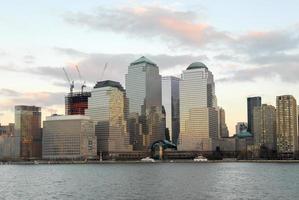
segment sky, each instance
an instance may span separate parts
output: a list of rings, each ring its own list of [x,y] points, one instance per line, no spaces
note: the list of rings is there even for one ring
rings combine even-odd
[[[14,106],[20,104],[42,106],[43,117],[56,113],[64,114],[64,95],[70,90],[61,67],[66,69],[76,84],[75,90],[79,92],[81,81],[74,66],[78,64],[83,78],[87,83],[89,89],[99,80],[109,79],[121,82],[124,86],[124,78],[129,64],[143,55],[159,65],[161,75],[170,75],[179,76],[186,67],[193,62],[204,62],[214,75],[218,105],[226,110],[226,119],[231,135],[235,132],[235,123],[246,120],[246,98],[252,96],[261,96],[263,103],[275,105],[275,96],[289,94],[299,99],[299,1],[259,0],[244,1],[236,0],[164,0],[159,1],[117,0],[104,1],[94,0],[42,0],[11,0],[1,2],[0,17],[0,124],[6,124],[14,121]],[[108,63],[107,70],[103,73],[104,63]]]

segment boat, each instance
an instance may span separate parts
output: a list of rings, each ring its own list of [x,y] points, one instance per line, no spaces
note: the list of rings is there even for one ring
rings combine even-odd
[[[40,164],[39,163],[39,162],[35,160],[34,163],[36,165]]]
[[[193,159],[194,162],[206,162],[209,160],[207,158],[201,155],[198,156]]]
[[[144,158],[143,159],[142,157],[141,162],[154,162],[156,161],[152,158],[148,157]]]

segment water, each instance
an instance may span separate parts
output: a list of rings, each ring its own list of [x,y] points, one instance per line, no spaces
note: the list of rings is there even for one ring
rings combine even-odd
[[[299,164],[243,163],[153,163],[143,164],[112,164],[78,165],[12,165],[0,166],[0,199],[78,199],[82,200],[87,199],[103,199],[107,200],[130,199],[179,199],[177,200],[190,199],[198,200],[203,199],[225,199],[229,200],[236,199],[270,199],[268,200],[288,199],[299,200]]]

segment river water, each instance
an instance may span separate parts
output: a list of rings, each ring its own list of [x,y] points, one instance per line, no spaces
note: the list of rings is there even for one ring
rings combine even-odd
[[[103,199],[107,200],[130,199],[168,199],[189,200],[211,199],[215,200],[224,199],[230,200],[237,199],[264,199],[274,200],[283,199],[283,200],[290,199],[299,200],[299,164],[249,163],[136,163],[134,164],[120,164],[54,165],[4,165],[0,166],[0,199],[24,200],[39,199]]]

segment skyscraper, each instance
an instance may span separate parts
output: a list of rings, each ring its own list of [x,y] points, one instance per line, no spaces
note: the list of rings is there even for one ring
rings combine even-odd
[[[254,124],[253,119],[253,111],[254,107],[260,107],[261,105],[261,97],[248,97],[247,100],[247,120],[248,126],[247,131],[253,134],[254,136],[253,129]]]
[[[88,99],[91,95],[91,93],[89,92],[81,92],[73,93],[74,92],[70,93],[65,97],[65,115],[84,115],[85,113],[85,111],[88,107]]]
[[[277,114],[276,118],[277,124],[277,147],[278,153],[293,153],[297,151],[298,151],[298,140],[297,133],[298,129],[297,124],[298,126],[297,111],[297,106],[296,99],[291,95],[284,95],[282,96],[277,96],[276,99],[276,104]]]
[[[254,127],[253,125],[254,139],[254,144],[258,146],[259,147],[263,147],[268,149],[269,150],[275,150],[276,148],[276,111],[275,107],[271,105],[264,104],[260,107],[256,107],[254,108],[253,117]]]
[[[41,157],[42,145],[41,122],[41,108],[39,107],[33,106],[17,105],[19,106],[15,106],[15,135],[20,138],[20,157],[26,159],[39,158]]]
[[[130,130],[131,142],[135,150],[144,150],[148,149],[153,142],[160,140],[165,138],[165,120],[162,111],[161,81],[161,77],[159,73],[159,69],[157,65],[145,57],[143,55],[142,57],[131,63],[128,68],[128,72],[126,75],[126,86],[127,96],[129,99]]]
[[[108,81],[101,81],[96,84],[91,92],[91,96],[88,101],[88,108],[86,111],[86,115],[91,117],[95,124],[95,134],[97,138],[97,144],[98,156],[100,153],[115,152],[125,152],[132,151],[132,147],[129,143],[129,134],[127,130],[128,101],[126,97],[125,91],[119,82],[107,80]]]
[[[164,76],[166,77],[162,77],[162,103],[165,109],[166,113],[166,127],[169,131],[170,139],[173,143],[177,144],[178,139],[179,135],[179,87],[179,83],[180,79],[176,77],[170,76]]]
[[[179,150],[190,150],[213,151],[213,139],[218,139],[218,113],[216,109],[216,104],[215,87],[213,75],[204,64],[199,62],[195,62],[190,65],[187,69],[183,71],[182,78],[180,82],[180,131]]]
[[[225,110],[223,108],[219,108],[218,111],[218,115],[219,131],[218,129],[219,133],[219,138],[224,138],[229,137],[229,133],[228,128],[226,124],[225,115]]]

